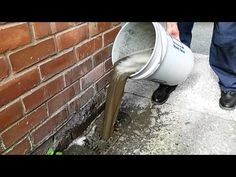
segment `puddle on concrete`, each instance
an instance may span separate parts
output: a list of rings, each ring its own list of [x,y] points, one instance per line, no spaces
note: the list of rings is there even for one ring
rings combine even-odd
[[[79,137],[71,143],[71,145],[65,150],[63,154],[68,155],[93,155],[106,154],[107,150],[116,142],[121,135],[124,130],[129,124],[131,121],[131,117],[127,113],[120,111],[118,115],[117,120],[114,126],[114,130],[113,134],[111,138],[107,140],[102,139],[101,132],[102,132],[103,116],[98,119],[95,120],[86,130],[83,134],[83,135]],[[79,141],[82,140],[83,142]]]
[[[103,115],[98,119],[95,120],[87,129],[82,136],[77,138],[78,143],[73,143],[65,150],[63,154],[68,155],[94,155],[115,154],[116,149],[119,148],[119,143],[123,143],[122,148],[124,148],[124,151],[129,151],[134,153],[132,154],[137,154],[141,151],[140,148],[145,143],[147,135],[148,137],[154,131],[161,129],[161,127],[165,126],[159,119],[158,121],[159,114],[163,114],[158,109],[153,107],[152,105],[149,105],[145,108],[135,107],[121,107],[120,111],[118,115],[117,120],[114,127],[114,131],[111,137],[107,141],[103,140],[101,135],[103,120]],[[131,141],[133,147],[128,147]],[[82,144],[80,140],[84,141]],[[124,145],[127,144],[127,147]],[[122,151],[122,149],[119,150]],[[164,113],[165,114],[169,113]]]

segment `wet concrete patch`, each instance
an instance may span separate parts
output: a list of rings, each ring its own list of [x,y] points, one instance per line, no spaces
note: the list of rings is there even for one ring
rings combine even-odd
[[[220,94],[216,77],[210,69],[208,61],[208,56],[195,54],[195,64],[193,74],[171,94],[169,100],[163,105],[153,105],[150,98],[151,95],[156,88],[156,83],[145,81],[139,81],[129,80],[125,91],[120,110],[120,116],[116,125],[115,130],[112,136],[108,141],[104,142],[97,136],[101,130],[102,120],[102,116],[94,122],[91,126],[96,125],[97,129],[95,134],[89,137],[94,137],[96,143],[94,143],[98,150],[90,148],[96,154],[123,155],[142,155],[146,154],[150,155],[167,154],[188,154],[236,154],[236,117],[235,111],[225,111],[220,109],[218,103]],[[91,127],[87,132],[91,132]],[[70,154],[68,147],[67,153]],[[76,154],[75,151],[70,153]]]
[[[130,117],[127,113],[120,111],[118,115],[117,120],[114,126],[114,131],[112,135],[109,140],[104,140],[101,135],[103,123],[103,115],[102,113],[101,118],[95,120],[87,129],[83,134],[83,135],[79,137],[71,143],[71,145],[65,150],[63,154],[68,155],[95,155],[106,154],[110,147],[112,147],[123,133],[124,129],[126,129],[131,120],[130,121]],[[82,139],[84,143],[82,143],[78,140]]]
[[[141,143],[141,139],[145,138],[142,136],[147,136],[150,132],[149,126],[152,127],[155,123],[154,118],[149,116],[153,114],[150,110],[150,106],[149,101],[146,100],[146,104],[141,104],[141,106],[137,100],[136,103],[138,104],[132,104],[127,100],[142,99],[146,98],[140,98],[134,95],[130,94],[125,94],[122,103],[120,111],[116,122],[114,127],[114,131],[110,139],[106,141],[102,139],[101,135],[103,120],[103,115],[98,119],[96,119],[79,138],[73,142],[75,142],[79,139],[85,137],[84,142],[80,145],[73,143],[65,150],[63,154],[68,155],[73,155],[78,154],[86,155],[109,154],[109,150],[114,147],[116,143],[122,135],[127,134],[131,137],[133,137]],[[142,129],[147,134],[143,135],[143,134]],[[143,99],[141,102],[145,102]],[[120,141],[122,140],[123,136]]]

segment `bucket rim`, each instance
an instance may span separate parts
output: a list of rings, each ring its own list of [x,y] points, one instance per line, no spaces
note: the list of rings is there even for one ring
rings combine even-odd
[[[165,44],[167,43],[167,39],[163,38],[160,34],[161,34],[161,27],[159,23],[160,22],[151,22],[155,31],[155,40],[154,49],[148,60],[144,66],[138,71],[129,76],[131,77],[129,78],[138,79],[143,79],[147,78],[153,74],[160,66],[163,61],[165,54],[166,48],[167,48]],[[148,69],[152,72],[145,72],[145,70],[149,64],[151,60],[155,57],[157,58],[157,54],[160,55],[158,57],[159,59],[158,64],[154,65],[151,66],[151,69]],[[161,51],[160,53],[157,53],[157,49],[159,46]],[[165,43],[164,45],[162,44]]]
[[[155,42],[153,46],[153,50],[148,60],[144,66],[141,69],[134,73],[129,76],[129,78],[137,79],[141,79],[146,78],[148,77],[154,73],[156,69],[158,69],[162,62],[164,57],[162,56],[164,55],[163,52],[165,53],[166,47],[163,48],[163,43],[167,43],[165,40],[164,42],[162,41],[166,39],[160,36],[161,32],[160,29],[161,27],[159,23],[157,22],[150,22],[151,26],[152,25],[154,33],[155,33]],[[114,52],[116,44],[118,40],[118,37],[129,24],[134,22],[126,22],[118,33],[113,44],[112,51],[112,57],[111,59],[113,64],[115,63],[114,60]],[[145,70],[150,63],[150,61],[155,57],[156,59],[159,58],[158,64],[154,65],[151,67],[153,71],[149,72],[149,73],[145,71]],[[158,47],[161,51],[159,55],[156,51]],[[144,23],[142,22],[137,22],[140,23]],[[158,58],[156,55],[158,54]],[[120,59],[116,60],[117,61]],[[146,21],[145,23],[147,23]]]

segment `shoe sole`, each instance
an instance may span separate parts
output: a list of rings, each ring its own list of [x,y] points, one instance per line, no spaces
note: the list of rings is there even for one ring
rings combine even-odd
[[[235,109],[236,108],[236,104],[235,106],[231,108],[227,108],[223,106],[220,104],[219,103],[220,108],[224,110],[231,111]]]
[[[160,102],[160,103],[155,101],[151,99],[152,103],[156,105],[161,105],[165,103],[165,101],[166,103],[169,97],[167,99],[162,102]]]

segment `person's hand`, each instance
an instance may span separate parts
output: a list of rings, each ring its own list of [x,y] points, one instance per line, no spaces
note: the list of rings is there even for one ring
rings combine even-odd
[[[167,22],[167,29],[166,29],[168,34],[172,36],[174,38],[178,40],[180,40],[179,36],[179,32],[177,24],[177,22]]]

